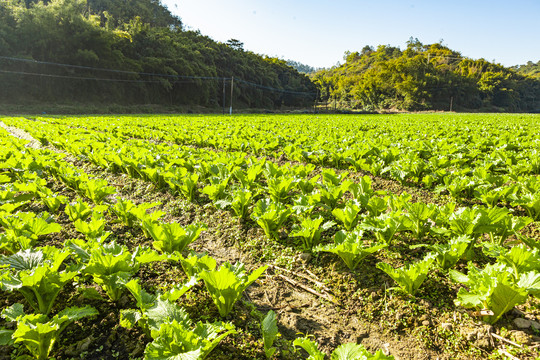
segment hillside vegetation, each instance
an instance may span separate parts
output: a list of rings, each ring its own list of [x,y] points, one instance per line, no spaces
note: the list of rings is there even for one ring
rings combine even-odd
[[[539,66],[533,62],[510,68],[481,59],[469,59],[439,43],[425,45],[412,37],[404,50],[388,45],[366,46],[359,52],[346,52],[344,64],[327,69],[316,69],[298,62],[259,55],[244,49],[241,40],[232,39],[222,44],[198,32],[185,29],[180,18],[174,15],[157,0],[133,0],[126,2],[107,0],[13,0],[0,2],[0,105],[42,106],[69,105],[103,107],[118,104],[123,112],[133,105],[155,104],[154,109],[173,106],[204,107],[211,111],[234,104],[235,108],[255,108],[310,107],[315,100],[334,103],[336,108],[368,110],[432,110],[534,112],[540,111],[540,89]]]
[[[533,61],[529,61],[524,65],[520,65],[513,67],[518,73],[532,77],[538,79],[540,79],[540,60],[536,63],[532,62]]]
[[[146,103],[170,105],[190,104],[211,107],[221,106],[224,98],[223,89],[227,89],[225,104],[229,105],[230,79],[224,84],[223,78],[235,77],[234,106],[256,107],[299,106],[313,101],[315,88],[311,81],[281,60],[262,56],[244,50],[240,41],[231,40],[226,43],[217,42],[195,31],[184,31],[180,18],[174,16],[157,0],[136,0],[125,2],[106,0],[86,0],[21,1],[0,2],[0,101],[5,104],[24,103],[94,103],[142,104]],[[11,58],[24,58],[32,61],[26,62]],[[122,72],[107,71],[103,69],[123,70]],[[70,64],[78,67],[57,65]],[[303,91],[310,94],[296,94]],[[166,74],[158,76],[150,74]]]
[[[424,110],[449,110],[451,102],[454,110],[527,111],[537,111],[540,107],[540,80],[527,76],[526,72],[519,72],[482,59],[475,60],[467,58],[439,43],[425,45],[412,37],[408,42],[405,50],[382,44],[375,49],[368,45],[359,52],[346,52],[344,64],[330,69],[320,71],[313,75],[313,81],[319,86],[321,99],[339,102],[347,106],[366,110],[383,109]]]

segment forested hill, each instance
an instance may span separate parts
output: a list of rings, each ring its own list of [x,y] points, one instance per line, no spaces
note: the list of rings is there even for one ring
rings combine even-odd
[[[520,65],[513,67],[518,73],[532,77],[540,80],[540,60],[536,63],[535,63],[531,61],[524,65]]]
[[[80,103],[157,104],[172,105],[191,104],[212,107],[221,106],[224,98],[228,107],[230,100],[230,78],[235,77],[233,100],[235,106],[272,108],[284,105],[312,105],[316,90],[309,78],[286,64],[283,60],[261,56],[244,50],[240,41],[232,40],[226,43],[219,43],[197,32],[183,30],[181,19],[174,16],[157,0],[56,0],[48,1],[13,0],[0,2],[0,103]]]
[[[390,46],[365,47],[359,52],[346,53],[344,64],[312,74],[312,79],[318,86],[323,100],[336,101],[338,105],[368,110],[383,109],[428,110],[448,110],[452,104],[452,110],[474,110],[524,112],[540,110],[540,79],[529,76],[525,69],[519,72],[482,59],[476,60],[469,59],[439,43],[426,45],[411,37],[405,50]],[[533,64],[529,64],[530,72],[534,71]]]
[[[426,45],[412,38],[405,50],[383,45],[376,48],[367,46],[359,52],[346,53],[344,65],[317,71],[300,63],[263,56],[244,50],[241,41],[232,39],[225,43],[217,42],[197,32],[184,30],[181,19],[173,15],[157,0],[42,0],[0,0],[0,104],[122,104],[195,105],[215,108],[230,104],[231,77],[235,78],[232,100],[235,107],[270,108],[285,106],[310,106],[318,92],[319,100],[332,100],[345,107],[366,110],[392,109],[419,110],[472,110],[521,112],[540,111],[540,65],[531,62],[510,69],[481,59],[469,59],[439,43]],[[310,78],[299,71],[310,73]]]

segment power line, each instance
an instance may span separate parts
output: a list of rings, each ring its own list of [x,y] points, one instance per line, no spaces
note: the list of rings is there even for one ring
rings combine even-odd
[[[39,73],[35,73],[16,71],[0,70],[0,73],[5,73],[21,75],[27,75],[44,77],[61,78],[69,79],[86,80],[106,81],[115,82],[120,82],[141,83],[161,83],[157,80],[131,80],[121,79],[99,78],[82,77],[70,76],[58,75]]]
[[[125,74],[136,75],[153,76],[160,77],[181,78],[183,79],[221,80],[225,79],[221,77],[205,76],[178,75],[170,74],[140,72],[120,70],[77,65],[59,63],[19,58],[12,57],[0,56],[0,59],[30,63],[36,64],[49,65],[61,67],[75,68],[80,69],[100,71]]]
[[[90,80],[103,81],[114,82],[137,83],[162,83],[158,80],[131,80],[121,79],[99,78],[83,77],[69,76],[49,74],[24,72],[16,71],[0,70],[0,73],[4,73],[20,75],[25,75],[45,77],[58,78],[70,79],[81,80]],[[185,79],[183,80],[175,80],[174,82],[175,84],[180,83],[194,83],[196,79]]]
[[[19,58],[14,57],[0,56],[0,59],[36,64],[47,65],[79,69],[102,71],[107,72],[134,75],[140,75],[156,77],[163,77],[175,79],[206,80],[229,81],[233,78],[206,76],[176,75],[169,74],[152,73],[128,71],[122,70],[102,68],[68,64]],[[67,76],[39,73],[31,73],[0,70],[0,72],[24,75],[29,75],[62,78],[88,80],[95,80],[115,82],[157,83],[160,81],[154,80],[124,80],[118,79],[96,78]],[[238,82],[243,83],[247,85],[265,90],[282,93],[296,95],[313,96],[317,93],[307,92],[302,92],[275,88],[236,78]]]
[[[234,79],[238,82],[244,83],[251,86],[267,90],[278,92],[291,94],[296,95],[307,95],[312,96],[318,94],[311,92],[300,92],[296,91],[279,89],[266,86],[257,84],[255,83],[240,79]]]

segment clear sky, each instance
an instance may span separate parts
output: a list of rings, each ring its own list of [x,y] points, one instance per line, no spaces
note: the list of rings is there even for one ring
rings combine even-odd
[[[232,38],[237,39],[244,43],[244,49],[266,55],[295,60],[314,67],[330,67],[343,60],[344,51],[359,51],[366,45],[375,46],[385,44],[405,48],[407,40],[412,36],[427,44],[443,41],[444,45],[474,59],[481,58],[508,66],[540,61],[540,0],[458,0],[450,1],[428,0],[375,0],[369,1],[335,0],[162,0],[172,13],[179,16],[187,29],[197,30],[215,40],[224,42]]]

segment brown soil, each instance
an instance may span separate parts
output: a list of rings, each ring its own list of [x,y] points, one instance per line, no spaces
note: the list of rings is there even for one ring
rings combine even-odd
[[[398,237],[395,251],[387,251],[367,260],[354,272],[348,271],[338,258],[329,254],[316,254],[306,257],[293,246],[292,239],[285,234],[279,242],[266,239],[261,229],[250,221],[239,221],[228,212],[217,210],[202,198],[193,203],[189,203],[139,179],[133,179],[123,174],[106,173],[91,164],[69,156],[65,159],[95,176],[106,179],[117,188],[118,195],[135,203],[160,201],[161,205],[154,209],[166,211],[165,222],[179,222],[184,225],[201,222],[209,227],[191,247],[196,251],[206,251],[220,263],[242,261],[250,270],[267,263],[290,270],[289,272],[270,267],[261,279],[248,289],[228,319],[238,327],[240,333],[224,340],[212,354],[211,359],[264,359],[257,314],[273,309],[278,315],[279,329],[283,337],[279,342],[278,358],[289,359],[298,358],[298,354],[288,353],[290,342],[300,333],[313,335],[324,351],[329,352],[342,343],[357,341],[373,351],[381,349],[399,359],[463,359],[484,358],[496,353],[486,334],[481,332],[485,325],[477,322],[452,303],[458,288],[437,271],[431,274],[416,298],[385,290],[393,285],[386,275],[374,269],[376,263],[382,259],[399,266],[406,260],[422,257],[418,253],[408,250],[406,244],[411,241],[405,237]],[[71,300],[95,306],[101,314],[95,319],[87,319],[69,328],[65,337],[56,349],[57,358],[77,357],[126,359],[141,356],[149,339],[137,329],[127,330],[118,326],[119,309],[135,307],[132,299],[126,296],[119,304],[84,299],[75,287],[64,290],[66,303]],[[138,274],[147,290],[153,291],[187,279],[177,264],[165,262],[143,266]],[[180,301],[195,320],[220,318],[204,287],[200,285]],[[434,197],[432,193],[399,185],[393,181],[374,177],[373,188],[386,190],[398,194],[406,190],[417,201],[444,203],[446,199]],[[152,245],[139,229],[129,228],[117,223],[110,217],[109,227],[117,241],[132,247],[143,244]],[[61,246],[64,240],[79,236],[62,212],[56,220],[64,226],[62,233],[48,237],[43,243]],[[62,184],[52,182],[52,188],[74,200],[76,194],[64,189]],[[492,332],[499,332],[512,327],[510,315],[506,321],[502,320]],[[5,303],[20,301],[20,297],[11,294]],[[533,303],[526,306],[536,309],[538,304]],[[534,351],[522,358],[532,358]],[[321,295],[315,295],[305,289],[310,289]],[[351,174],[353,179],[364,174]],[[19,136],[28,136],[18,131]]]

